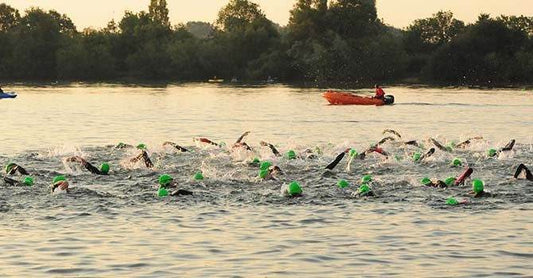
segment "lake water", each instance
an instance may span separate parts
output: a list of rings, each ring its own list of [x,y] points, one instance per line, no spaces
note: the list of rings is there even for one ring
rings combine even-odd
[[[533,276],[533,183],[523,179],[516,180],[511,177],[520,162],[533,169],[533,92],[518,90],[481,90],[392,87],[384,90],[396,96],[396,105],[383,107],[363,106],[331,106],[320,96],[324,90],[275,85],[249,87],[187,84],[156,87],[139,87],[116,85],[86,85],[35,87],[22,86],[9,88],[20,95],[14,100],[0,100],[1,135],[0,164],[14,162],[26,168],[35,179],[34,187],[12,187],[0,183],[0,276],[152,277],[171,276],[278,277],[415,276],[436,277]],[[485,189],[495,194],[492,198],[470,198],[470,179],[466,185],[446,189],[428,188],[419,184],[423,177],[443,179],[458,175],[464,168],[449,166],[455,156],[474,169],[473,177],[485,180]],[[388,158],[370,153],[365,160],[354,160],[348,169],[346,159],[325,176],[324,167],[348,147],[362,151],[385,136],[381,131],[391,128],[403,136],[381,146],[392,155]],[[439,151],[422,163],[414,163],[411,158],[414,152],[424,152],[433,145],[427,138],[435,138],[445,145],[475,136],[484,136],[462,149]],[[158,175],[170,173],[182,188],[193,191],[194,196],[156,197]],[[109,176],[95,176],[64,160],[73,155],[80,155],[97,166],[102,162],[110,162],[112,170]],[[258,168],[248,164],[254,157],[271,161],[286,173],[276,180],[262,181],[258,178]],[[135,149],[114,149],[118,141],[131,144],[145,143],[155,167],[149,170],[141,164],[128,161],[140,152]],[[375,178],[371,186],[378,197],[356,198],[351,196],[366,173]],[[69,194],[50,194],[48,187],[53,177],[64,173],[72,186]],[[294,180],[301,183],[304,193],[301,198],[286,198],[281,187]],[[294,149],[300,158],[293,160],[274,156],[270,150],[258,144],[262,140],[275,144],[282,154]],[[503,147],[511,139],[516,139],[514,150],[487,159],[487,149]],[[231,144],[245,131],[252,131],[245,140],[254,150],[231,149]],[[192,137],[207,137],[216,142],[226,142],[229,147],[220,148],[194,143]],[[195,152],[183,154],[161,144],[170,140]],[[446,199],[452,196],[467,203],[459,206],[445,206]],[[345,179],[352,185],[344,190],[335,187],[339,179]],[[196,171],[202,171],[206,178],[202,183],[191,179]],[[399,142],[417,139],[424,147],[407,146]],[[312,152],[316,159],[305,158]]]

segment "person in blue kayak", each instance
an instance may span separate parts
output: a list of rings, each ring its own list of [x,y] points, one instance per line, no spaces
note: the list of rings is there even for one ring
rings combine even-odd
[[[385,93],[384,90],[379,86],[381,85],[376,84],[375,87],[375,94],[374,98],[378,99],[382,99],[382,101],[385,97]]]

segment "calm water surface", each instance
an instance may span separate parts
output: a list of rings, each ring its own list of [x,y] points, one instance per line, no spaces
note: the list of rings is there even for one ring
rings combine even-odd
[[[393,276],[438,277],[533,276],[533,183],[510,178],[519,162],[533,167],[533,93],[529,91],[490,90],[387,88],[387,92],[395,95],[398,104],[389,107],[329,106],[321,96],[322,90],[278,86],[256,87],[233,87],[190,84],[158,88],[113,86],[13,87],[20,94],[16,100],[0,100],[1,136],[0,163],[15,162],[27,168],[37,182],[32,188],[0,186],[0,276],[54,277],[58,276],[107,277],[215,276],[232,277],[300,277]],[[390,142],[382,146],[398,159],[386,159],[374,154],[348,168],[342,161],[332,175],[323,176],[323,168],[347,147],[362,150],[383,137],[381,131],[392,127],[402,133],[402,140],[418,139],[429,148],[428,136],[447,144],[481,134],[485,139],[473,142],[467,149],[450,153],[439,151],[425,163],[415,164],[408,159],[416,149]],[[473,199],[468,196],[469,186],[439,189],[421,187],[418,181],[425,176],[443,179],[463,171],[448,164],[456,156],[476,170],[474,176],[485,181],[487,190],[496,194],[495,198]],[[254,148],[255,153],[195,145],[191,139],[200,135],[218,141],[232,142],[246,129],[252,132],[246,140]],[[172,174],[182,187],[194,191],[194,196],[161,198],[155,196],[157,177],[163,173]],[[109,146],[119,142],[146,143],[155,166],[154,171],[127,161],[139,153],[135,150],[116,150]],[[278,181],[259,181],[256,169],[246,163],[254,157],[271,160],[286,172]],[[95,164],[106,161],[112,164],[111,176],[94,176],[65,161],[65,156],[81,155]],[[302,155],[308,149],[320,148],[321,152],[315,160],[278,158],[259,146],[260,139],[273,142],[282,153],[292,148]],[[351,195],[362,174],[372,174],[377,198],[353,199]],[[50,195],[46,186],[56,174],[66,174],[72,186],[72,194]],[[303,183],[304,197],[292,199],[282,196],[280,187],[293,180]],[[518,141],[515,149],[494,159],[486,159],[485,150],[502,146],[513,138]],[[196,151],[183,154],[161,146],[164,141],[172,141]],[[450,195],[469,202],[465,205],[450,208],[443,203]],[[208,179],[201,183],[193,181],[190,176],[201,169]],[[353,185],[343,191],[334,186],[341,177]]]

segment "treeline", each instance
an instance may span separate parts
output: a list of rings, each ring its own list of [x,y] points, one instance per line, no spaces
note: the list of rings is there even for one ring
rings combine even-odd
[[[409,80],[414,82],[468,85],[495,86],[533,82],[533,17],[501,16],[493,19],[488,15],[480,15],[478,21],[470,25],[453,18],[452,12],[439,12],[430,18],[417,20],[403,31],[386,25],[378,19],[375,0],[297,0],[291,12],[288,26],[281,27],[269,20],[257,5],[247,0],[232,0],[220,11],[214,24],[195,22],[174,26],[170,25],[166,0],[151,0],[148,10],[137,13],[127,12],[118,23],[112,21],[101,30],[86,29],[80,32],[68,16],[34,7],[23,14],[6,4],[0,4],[0,80],[51,80],[84,81],[137,80],[182,81],[206,80],[213,77],[251,81],[264,80],[271,76],[281,81],[292,82],[309,82],[325,84],[369,84],[377,82],[395,82]]]

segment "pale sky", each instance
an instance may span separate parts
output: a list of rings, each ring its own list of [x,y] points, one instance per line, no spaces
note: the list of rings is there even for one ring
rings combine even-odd
[[[511,15],[522,15],[533,16],[533,0],[377,0],[378,16],[388,24],[401,28],[408,26],[415,19],[428,17],[440,10],[452,10],[457,18],[468,23],[475,21],[479,13],[488,13],[494,16],[502,14]],[[47,10],[54,9],[69,16],[80,30],[86,27],[103,27],[113,18],[118,22],[122,17],[125,10],[137,12],[141,10],[146,10],[150,0],[12,0],[3,0],[1,1],[22,11],[32,6],[40,7]],[[185,23],[189,21],[199,21],[214,22],[220,8],[227,4],[228,0],[167,0],[169,7],[172,24]],[[251,0],[260,6],[270,20],[285,26],[289,18],[289,12],[296,0]]]

